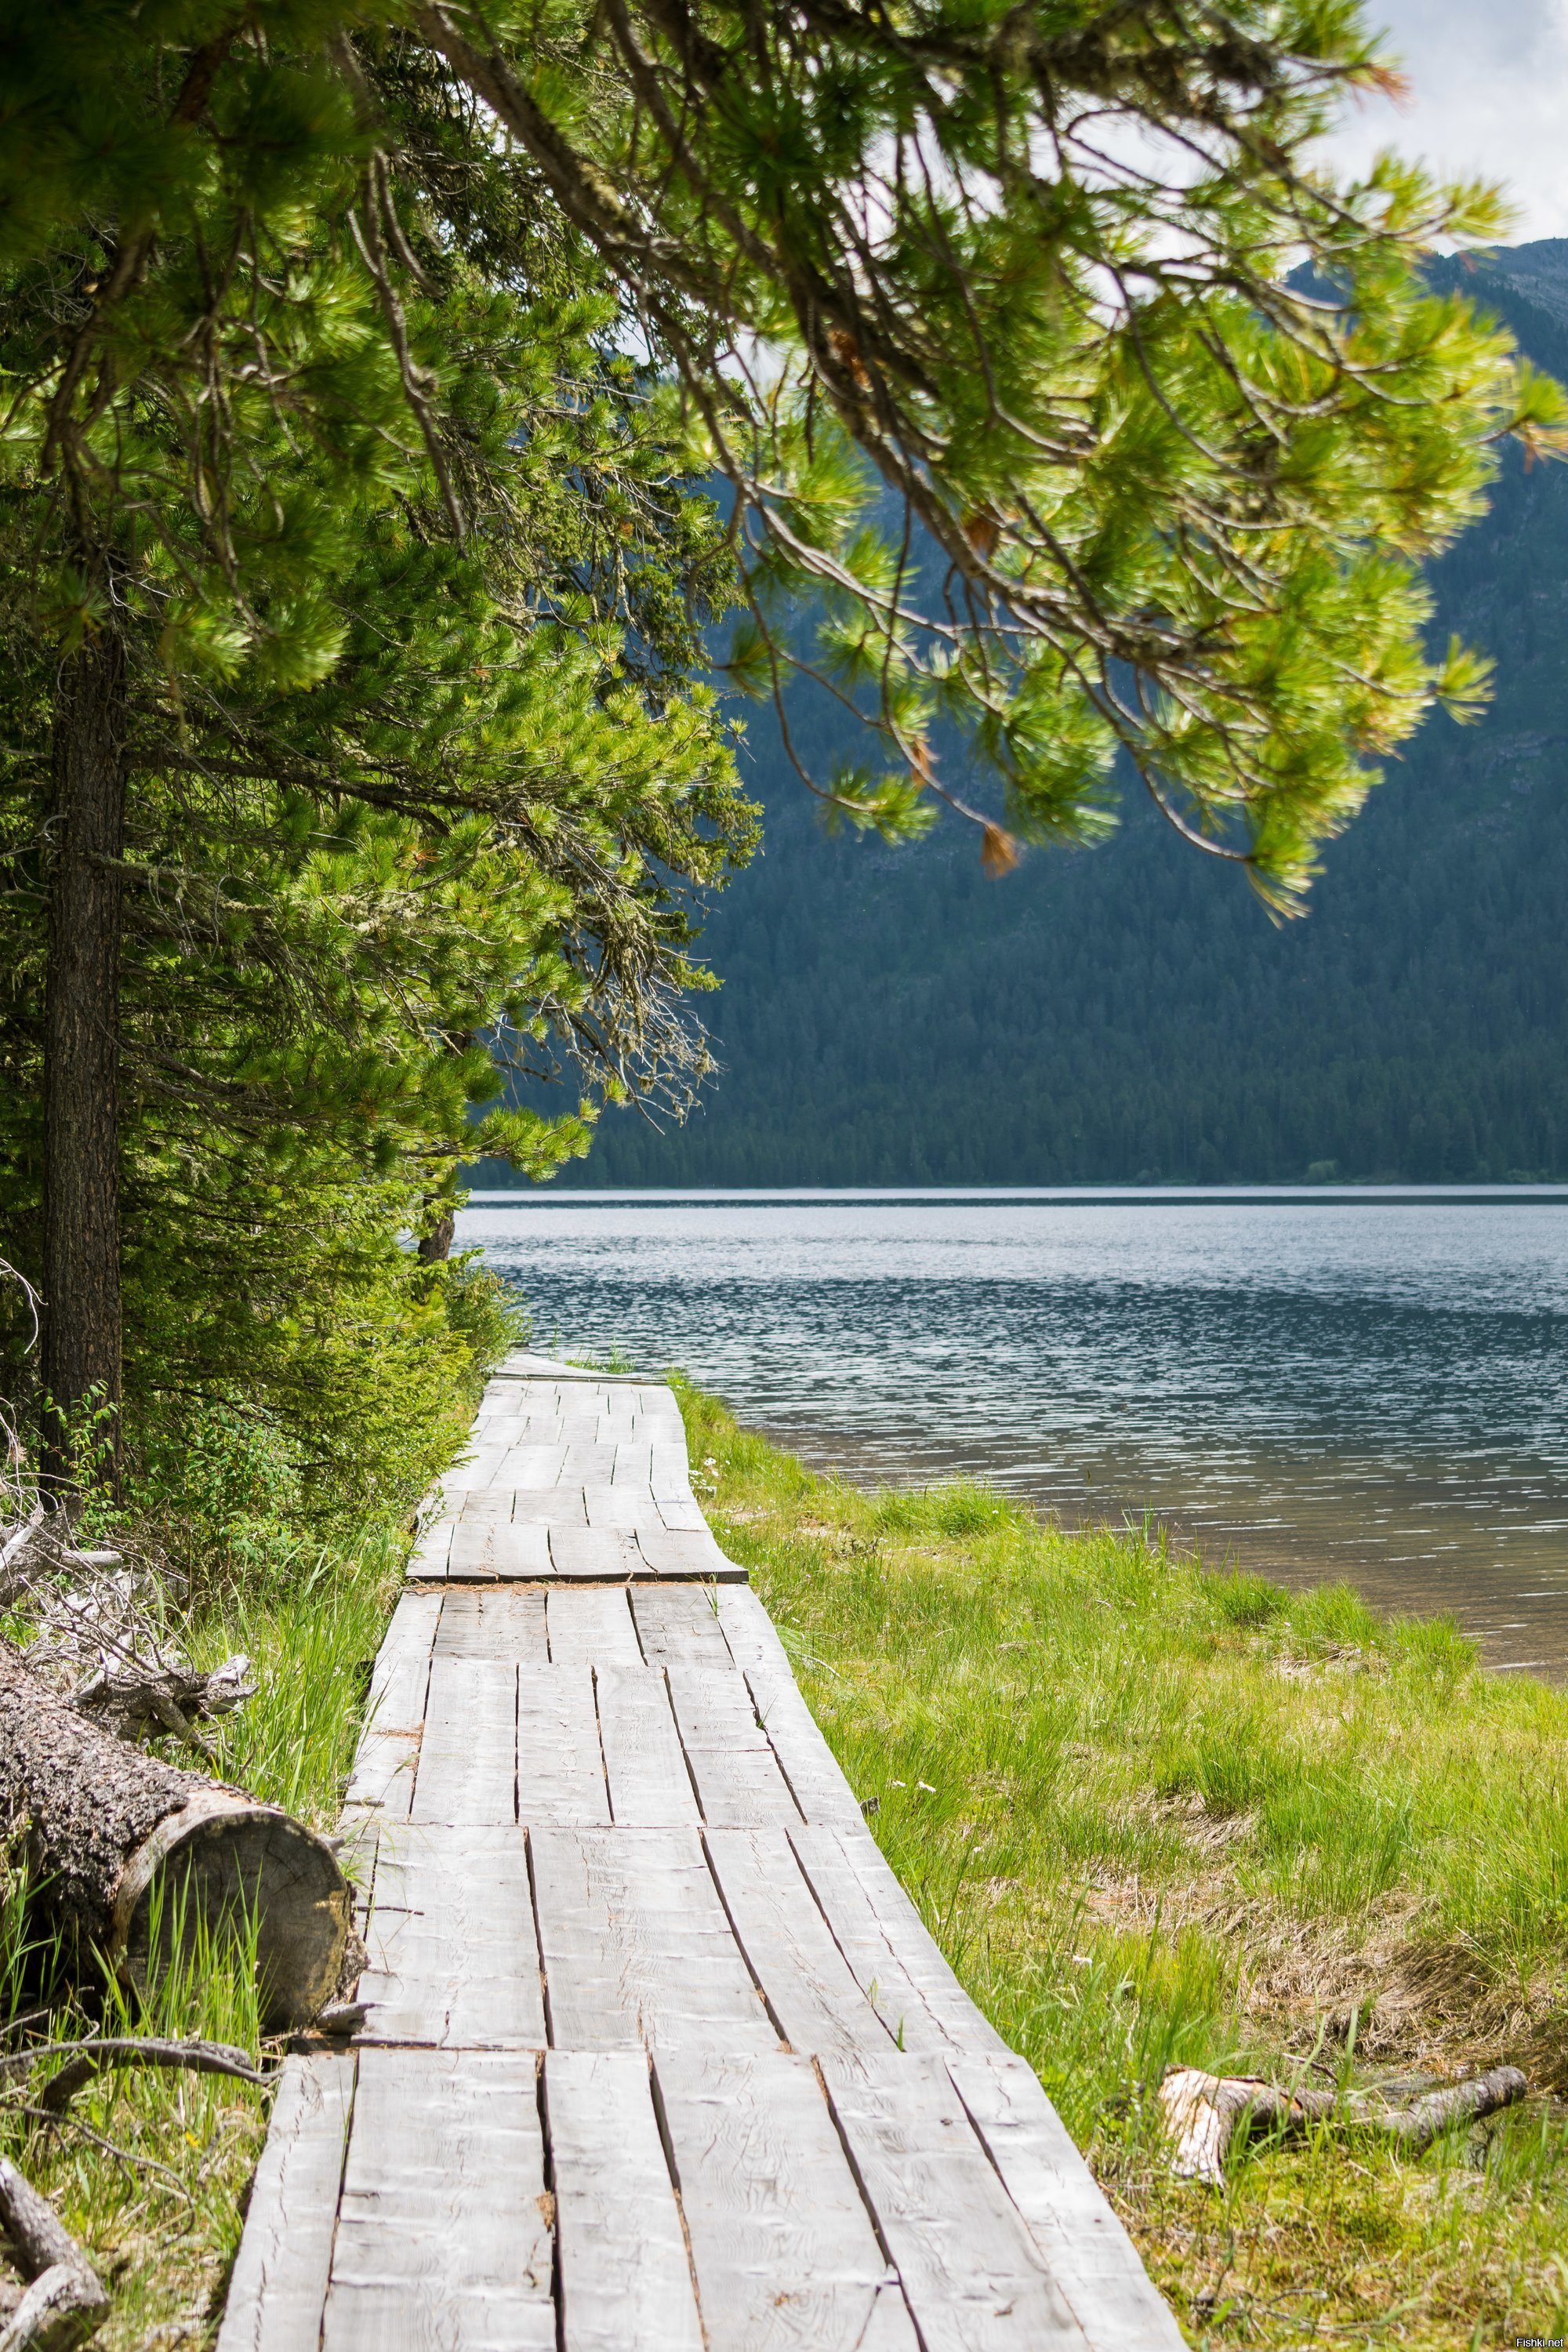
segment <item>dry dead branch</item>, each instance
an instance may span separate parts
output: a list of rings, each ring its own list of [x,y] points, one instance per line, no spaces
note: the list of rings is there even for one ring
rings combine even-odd
[[[1158,2096],[1163,2115],[1176,2145],[1172,2168],[1177,2176],[1221,2184],[1226,2153],[1237,2132],[1258,2126],[1294,2136],[1318,2124],[1375,2132],[1399,2141],[1412,2153],[1419,2152],[1456,2124],[1485,2116],[1524,2096],[1528,2084],[1519,2069],[1501,2065],[1468,2081],[1394,2101],[1378,2093],[1350,2095],[1303,2088],[1283,2089],[1258,2078],[1222,2077],[1194,2069],[1173,2069],[1164,2078]]]
[[[51,2206],[10,2161],[0,2157],[0,2220],[28,2288],[0,2333],[0,2352],[72,2352],[96,2334],[109,2313],[110,2298],[82,2249],[66,2230]]]

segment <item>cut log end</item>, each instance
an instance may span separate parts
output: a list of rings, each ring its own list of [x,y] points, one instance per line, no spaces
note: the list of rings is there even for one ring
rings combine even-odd
[[[351,1894],[342,1869],[327,1843],[280,1810],[220,1788],[202,1788],[185,1805],[167,1816],[128,1860],[114,1903],[114,1957],[123,1975],[142,1982],[154,1961],[167,1962],[177,1946],[188,1947],[197,1931],[255,1934],[264,2032],[292,2031],[311,2021],[337,1990],[351,1921]]]

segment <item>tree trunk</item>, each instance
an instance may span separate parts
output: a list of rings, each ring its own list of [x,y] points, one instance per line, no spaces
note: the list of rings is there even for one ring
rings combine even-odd
[[[43,1913],[79,1947],[103,1949],[122,1975],[136,1981],[158,1950],[166,1955],[178,1933],[187,1946],[200,1923],[214,1931],[254,1926],[266,2031],[279,2031],[309,2022],[336,1990],[350,1924],[350,1890],[330,1846],[286,1813],[196,1774],[174,1768],[113,1737],[47,1692],[15,1650],[0,1642],[0,1822],[23,1836],[31,1883]]]
[[[72,1417],[90,1398],[111,1411],[100,1433],[114,1456],[121,1388],[119,1187],[119,986],[126,777],[126,688],[124,642],[110,625],[61,664],[53,738],[55,798],[45,1033],[44,1383],[47,1401],[44,1467],[58,1479],[72,1469],[68,1434]]]
[[[447,1203],[437,1208],[431,1223],[416,1243],[417,1255],[422,1262],[429,1264],[444,1263],[449,1258],[455,1233],[455,1210]]]

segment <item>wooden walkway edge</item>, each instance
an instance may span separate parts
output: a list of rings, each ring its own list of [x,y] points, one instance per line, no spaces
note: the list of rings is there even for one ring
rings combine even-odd
[[[716,1544],[690,1490],[679,1409],[665,1386],[514,1356],[486,1390],[467,1460],[445,1478],[380,1654],[343,1820],[368,1949],[357,2041],[287,2059],[232,2280],[218,2349],[223,2352],[1176,2352],[1182,2336],[1033,2074],[968,2000],[884,1860],[800,1694],[768,1615]]]

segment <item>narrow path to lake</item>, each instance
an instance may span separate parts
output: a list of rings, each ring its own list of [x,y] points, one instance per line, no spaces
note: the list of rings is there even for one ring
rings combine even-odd
[[[1015,1194],[615,1195],[572,1192],[477,1196],[458,1234],[531,1300],[540,1345],[622,1350],[642,1369],[680,1365],[753,1424],[812,1460],[863,1480],[905,1483],[960,1473],[987,1477],[1072,1520],[1152,1513],[1216,1561],[1226,1557],[1294,1582],[1343,1575],[1386,1607],[1453,1612],[1499,1667],[1568,1676],[1568,1196],[1513,1187],[1498,1194]]]

